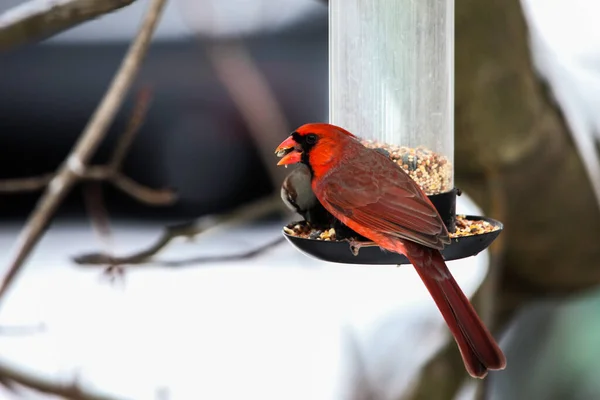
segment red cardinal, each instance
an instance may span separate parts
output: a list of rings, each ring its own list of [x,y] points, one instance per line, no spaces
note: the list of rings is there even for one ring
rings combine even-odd
[[[448,232],[437,210],[415,181],[381,152],[365,147],[358,138],[342,128],[330,124],[316,123],[304,125],[291,134],[276,150],[278,156],[283,157],[277,165],[287,165],[301,162],[309,167],[312,177],[311,186],[319,202],[334,216],[357,233],[371,240],[384,249],[405,255],[417,271],[443,316],[458,345],[466,368],[471,376],[483,379],[489,370],[503,370],[507,362],[504,355],[449,271],[440,252],[444,245],[450,243]]]

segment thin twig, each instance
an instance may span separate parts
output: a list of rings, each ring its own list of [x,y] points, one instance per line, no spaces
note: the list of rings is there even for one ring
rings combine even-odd
[[[140,264],[148,261],[166,247],[173,240],[181,237],[188,238],[192,238],[210,231],[221,229],[259,218],[279,210],[279,205],[281,201],[279,197],[270,196],[248,204],[246,204],[230,212],[220,215],[202,217],[194,221],[174,226],[166,227],[161,237],[152,245],[145,249],[126,256],[119,257],[104,253],[93,253],[85,254],[73,257],[73,261],[80,265],[101,265]]]
[[[111,234],[110,219],[103,200],[103,195],[102,186],[98,183],[92,183],[86,185],[83,191],[84,197],[84,203],[91,222],[92,227],[98,237],[99,241],[104,242],[107,249],[111,249]]]
[[[142,24],[107,92],[77,142],[74,148],[46,189],[19,236],[7,271],[0,286],[0,300],[2,300],[17,273],[32,251],[50,220],[56,209],[85,170],[85,166],[104,137],[108,128],[113,120],[140,67],[165,4],[167,0],[153,0],[150,5]]]
[[[233,41],[226,44],[222,43],[211,45],[207,48],[208,59],[212,64],[216,74],[234,102],[238,110],[246,122],[253,140],[258,148],[261,158],[267,167],[273,186],[279,189],[286,175],[286,169],[276,168],[276,163],[272,161],[274,149],[290,131],[290,126],[281,107],[264,75],[260,70],[247,50],[240,41]]]
[[[7,389],[19,393],[17,384],[39,392],[56,396],[72,400],[117,400],[117,398],[89,392],[84,390],[74,383],[68,384],[58,383],[50,379],[39,377],[10,366],[3,362],[0,362],[0,376],[5,384],[8,385]]]
[[[146,87],[139,91],[135,105],[127,126],[123,134],[121,135],[112,155],[111,160],[108,165],[115,171],[120,170],[121,166],[136,135],[139,131],[146,117],[152,98],[152,93],[149,87]]]
[[[21,45],[28,42],[41,40],[47,38],[84,22],[132,4],[136,0],[31,0],[5,11],[0,16],[0,51]]]
[[[78,180],[87,181],[105,181],[112,184],[120,190],[141,202],[151,205],[168,205],[173,203],[176,197],[173,191],[148,188],[132,180],[119,171],[136,134],[141,127],[147,113],[151,98],[151,93],[148,87],[140,91],[132,113],[124,133],[120,136],[110,161],[106,166],[89,166],[79,175]],[[7,194],[13,194],[41,190],[53,180],[54,174],[45,174],[32,177],[0,180],[0,193]]]
[[[213,262],[226,262],[251,259],[264,253],[274,248],[285,241],[285,237],[280,235],[276,238],[263,245],[262,245],[239,254],[232,254],[208,256],[202,256],[181,260],[161,261],[157,261],[156,264],[169,267],[186,267]]]
[[[153,261],[153,265],[159,267],[179,268],[192,267],[196,267],[202,264],[227,262],[243,260],[247,260],[259,256],[285,242],[284,236],[279,236],[265,244],[238,254],[231,254],[204,256],[195,257],[177,260],[157,260]],[[106,272],[110,275],[113,271],[121,275],[123,268],[118,269],[114,266],[126,264],[124,258],[110,257],[105,254],[101,255],[97,254],[91,255],[80,257],[90,257],[90,259],[85,261],[95,261],[88,263],[80,263],[80,265],[85,265],[89,266],[96,265],[110,265]],[[145,265],[143,261],[138,263],[128,264],[138,266]],[[107,261],[105,262],[94,262],[96,261]],[[128,260],[134,259],[130,257]]]
[[[119,172],[115,173],[107,180],[113,184],[120,190],[141,202],[151,205],[168,205],[173,204],[176,199],[175,193],[168,189],[157,189],[149,188],[138,183]],[[93,168],[89,170],[91,176],[94,171]],[[98,168],[95,172],[102,172]]]
[[[32,177],[8,179],[4,180],[0,180],[0,193],[5,194],[11,194],[27,192],[37,191],[42,189],[47,186],[54,177],[54,173],[49,173],[41,175]]]
[[[139,201],[151,205],[168,205],[173,203],[176,199],[176,195],[169,189],[155,189],[144,186],[108,166],[91,166],[78,176],[76,180],[85,181],[105,181],[112,184],[125,193]],[[34,177],[0,180],[0,193],[7,194],[13,194],[40,190],[47,186],[53,180],[54,174],[46,174]]]
[[[92,227],[101,242],[105,242],[105,248],[107,253],[111,253],[113,248],[112,243],[112,238],[109,215],[104,203],[102,188],[99,184],[86,185],[88,186],[84,192],[85,198],[85,204]],[[110,266],[104,270],[104,274],[109,278],[109,282],[113,283],[117,282],[117,277],[124,284],[124,269],[119,266]]]

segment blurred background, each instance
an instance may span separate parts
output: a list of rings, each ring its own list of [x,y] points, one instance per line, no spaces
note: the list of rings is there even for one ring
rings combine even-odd
[[[128,175],[148,185],[177,187],[179,197],[177,204],[167,209],[147,208],[131,201],[128,196],[110,190],[107,194],[112,210],[126,214],[194,216],[221,211],[265,194],[272,190],[265,167],[249,134],[247,124],[216,74],[207,54],[207,47],[236,40],[243,34],[244,45],[263,75],[291,126],[298,126],[308,121],[325,121],[327,114],[327,6],[317,1],[306,0],[298,2],[291,1],[283,14],[263,4],[241,1],[216,6],[209,2],[169,2],[134,87],[96,158],[99,163],[108,158],[128,119],[128,110],[133,107],[137,90],[146,85],[150,85],[153,95],[152,111],[144,122],[144,133],[136,139],[124,165]],[[29,176],[53,170],[68,153],[110,82],[139,25],[147,4],[142,0],[103,18],[67,31],[39,44],[24,46],[2,55],[2,81],[1,132],[1,149],[12,149],[0,160],[3,177]],[[17,209],[25,216],[34,205],[38,194],[30,196],[7,197],[1,214],[14,217]],[[62,210],[77,209],[80,196],[75,192]],[[21,1],[2,1],[2,9],[8,9]],[[31,65],[44,65],[32,73]],[[219,164],[217,180],[214,167]],[[32,106],[35,110],[35,118],[31,118]]]
[[[282,242],[253,258],[222,262],[196,258],[242,253],[278,239],[285,217],[276,207],[256,221],[187,242],[179,240],[160,254],[160,262],[130,266],[120,286],[103,281],[102,265],[80,266],[72,257],[96,250],[124,256],[147,247],[160,237],[164,226],[229,211],[278,191],[285,169],[275,169],[271,150],[296,127],[307,122],[328,121],[328,2],[316,0],[169,0],[137,78],[92,164],[108,163],[138,103],[140,90],[150,90],[148,111],[120,169],[123,174],[148,188],[176,190],[177,201],[164,205],[143,203],[109,184],[102,184],[101,202],[90,200],[91,189],[99,199],[98,186],[77,185],[63,202],[54,221],[1,306],[0,327],[44,324],[42,331],[19,335],[0,331],[0,358],[25,371],[67,385],[72,383],[121,399],[229,399],[243,397],[254,399],[591,399],[600,398],[600,381],[595,362],[600,356],[600,145],[600,29],[595,20],[600,8],[595,0],[510,0],[505,2],[456,0],[456,183],[466,194],[459,199],[459,212],[482,214],[504,221],[506,228],[495,247],[474,257],[449,263],[460,285],[487,317],[508,359],[507,370],[490,374],[484,385],[468,379],[442,320],[412,270],[387,267],[342,266],[315,261]],[[106,90],[139,27],[150,1],[140,1],[37,43],[29,43],[0,53],[0,192],[3,180],[43,175],[55,170],[69,153]],[[42,190],[8,193],[0,194],[0,262],[7,264],[26,218],[35,206]],[[0,398],[54,399],[30,389],[0,390]],[[110,219],[110,236],[90,222],[90,210],[96,210],[97,220]],[[26,1],[2,0],[0,14]]]

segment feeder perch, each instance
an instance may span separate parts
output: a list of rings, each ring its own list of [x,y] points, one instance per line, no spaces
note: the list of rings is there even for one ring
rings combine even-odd
[[[434,204],[452,236],[457,224],[456,207],[457,190],[454,183],[454,0],[329,0],[329,123],[343,127],[363,139],[366,146],[385,149],[392,159],[418,183]],[[402,255],[382,251],[379,247],[364,247],[354,256],[347,241],[312,239],[289,234],[284,231],[285,237],[302,252],[325,261],[356,264],[409,264],[408,260]],[[480,216],[465,216],[459,222],[486,221],[488,232],[454,237],[442,252],[446,260],[453,260],[475,255],[489,246],[501,232],[503,225],[498,221]]]

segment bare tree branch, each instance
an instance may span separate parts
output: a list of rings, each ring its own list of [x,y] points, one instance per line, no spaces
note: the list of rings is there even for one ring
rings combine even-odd
[[[87,21],[129,5],[136,0],[31,0],[6,11],[0,15],[0,51],[21,45],[28,42],[42,40]]]
[[[115,173],[109,181],[113,183],[118,188],[125,193],[133,197],[139,201],[151,205],[168,205],[173,203],[176,199],[175,193],[169,189],[153,189],[142,185],[134,181],[130,178],[120,173]]]
[[[11,194],[27,192],[36,191],[40,190],[47,186],[53,178],[55,174],[49,173],[41,175],[32,177],[22,178],[16,178],[12,179],[0,180],[0,193],[7,194]]]
[[[281,132],[289,132],[289,125],[266,79],[241,43],[234,43],[213,45],[207,52],[217,75],[229,93],[246,121],[254,141],[257,145],[261,156],[268,168],[271,180],[276,188],[281,185],[286,170],[276,168],[268,160],[273,157],[273,150],[281,139]],[[101,252],[80,255],[73,258],[74,262],[81,265],[109,265],[109,271],[116,270],[113,267],[125,264],[139,264],[146,263],[161,251],[174,239],[180,237],[194,237],[206,231],[205,217],[196,221],[173,227],[167,227],[161,237],[150,247],[127,256],[120,257]],[[243,206],[224,216],[210,217],[208,227],[214,228],[222,224],[227,225],[230,221],[241,222],[248,219],[257,218],[266,210],[256,212],[254,204]],[[184,264],[193,262],[224,261],[251,257],[273,246],[266,246],[243,254],[208,257],[201,257],[194,260],[180,261]],[[266,199],[268,212],[280,209],[287,211],[277,195],[275,200]]]
[[[222,262],[242,260],[247,260],[262,254],[274,248],[287,240],[281,235],[276,238],[262,245],[238,254],[232,254],[208,256],[200,256],[186,259],[158,261],[157,264],[162,266],[171,267],[182,267],[197,266],[201,264],[212,262]]]
[[[81,265],[101,265],[140,264],[148,261],[162,250],[173,240],[180,237],[191,238],[207,232],[233,226],[250,220],[257,219],[279,209],[281,201],[279,196],[270,196],[248,204],[246,204],[228,213],[220,215],[202,217],[194,221],[174,226],[166,227],[162,236],[152,245],[145,249],[126,256],[119,257],[104,253],[92,253],[80,255],[73,258],[74,262]]]
[[[144,88],[140,92],[135,106],[125,131],[118,141],[110,161],[107,166],[90,166],[80,173],[78,180],[99,181],[105,181],[112,184],[127,194],[141,202],[151,205],[168,205],[173,203],[176,198],[175,194],[169,190],[152,189],[144,186],[123,175],[119,170],[131,145],[145,118],[150,103],[151,95],[149,88]],[[0,193],[11,194],[41,190],[52,181],[55,175],[51,173],[32,177],[0,180]]]
[[[0,375],[3,384],[11,391],[18,393],[19,385],[32,389],[38,392],[59,396],[66,399],[73,400],[117,400],[117,398],[85,391],[79,387],[76,383],[66,384],[58,383],[52,380],[31,374],[10,366],[3,362],[0,362]]]
[[[9,266],[0,286],[0,301],[4,296],[21,267],[37,243],[42,233],[56,209],[85,170],[85,166],[104,137],[108,128],[121,105],[140,67],[165,4],[167,0],[153,0],[150,5],[142,24],[108,90],[77,142],[75,146],[48,186],[18,237]]]
[[[104,166],[90,166],[79,176],[77,180],[104,181],[111,183],[120,190],[141,202],[151,205],[168,205],[174,203],[176,196],[170,189],[153,189],[142,185],[134,181],[130,178],[117,171],[113,171],[112,167]],[[41,176],[15,179],[0,180],[0,193],[7,193],[9,194],[40,190],[48,185],[52,181],[54,174],[46,174]]]
[[[108,273],[116,272],[122,275],[123,269],[114,267],[124,264],[140,264],[146,262],[158,253],[174,239],[181,236],[193,237],[206,231],[206,226],[211,227],[212,221],[207,225],[198,221],[172,227],[167,227],[162,237],[153,245],[146,249],[124,257],[117,257],[108,253],[94,253],[74,257],[74,261],[80,264],[109,265]],[[137,110],[132,117],[125,133],[122,137],[109,164],[110,169],[105,168],[93,170],[89,168],[85,178],[100,180],[110,180],[106,173],[119,168],[124,156],[143,117],[149,101],[149,91],[140,93]],[[92,193],[86,192],[86,202],[93,225],[99,236],[104,239],[109,236],[109,219],[101,199],[101,192]],[[227,261],[250,258],[261,253],[282,242],[282,237],[273,242],[241,254],[205,257],[162,263],[171,266],[183,266],[187,264],[215,261]],[[248,219],[259,218],[266,213],[277,210],[277,205],[268,198],[249,205],[245,205],[229,214],[238,223]],[[127,193],[139,193],[139,188],[135,190],[129,186],[136,182],[124,180],[129,178],[122,176],[120,180],[112,180],[115,185],[129,185],[122,188]],[[218,216],[214,224],[231,221],[227,217]],[[208,220],[213,221],[215,217],[208,217]],[[153,191],[152,195],[156,196],[157,192]]]

